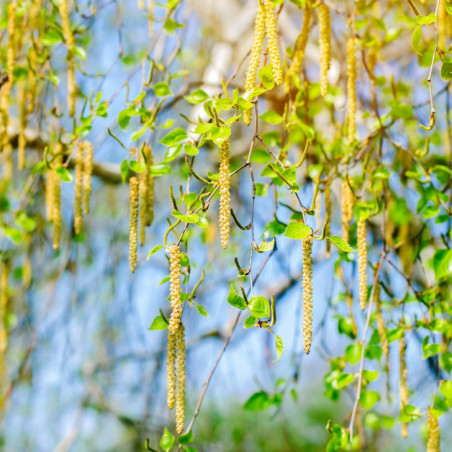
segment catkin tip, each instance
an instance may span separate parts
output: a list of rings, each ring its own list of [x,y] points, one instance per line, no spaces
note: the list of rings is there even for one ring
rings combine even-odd
[[[183,432],[184,428],[185,414],[185,405],[186,383],[186,375],[185,362],[186,358],[185,341],[185,333],[184,326],[181,322],[176,335],[177,370],[176,402],[176,430],[179,435]]]

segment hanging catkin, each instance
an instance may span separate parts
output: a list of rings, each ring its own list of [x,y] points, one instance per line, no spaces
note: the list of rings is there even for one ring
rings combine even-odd
[[[19,122],[18,145],[18,169],[23,170],[25,166],[25,161],[26,139],[25,133],[26,121],[26,107],[25,103],[26,99],[26,92],[25,87],[22,81],[19,86],[18,101],[19,99]]]
[[[331,229],[330,225],[332,220],[332,210],[331,193],[331,189],[329,183],[325,188],[324,194],[325,206],[325,222],[328,218],[328,221],[325,227],[325,236],[328,237],[331,235]],[[326,240],[326,253],[328,259],[331,254],[331,244],[330,240]]]
[[[438,48],[444,51],[446,50],[447,40],[447,17],[446,4],[446,0],[440,0],[438,7],[438,21],[437,25],[438,29]]]
[[[137,263],[137,232],[138,214],[139,192],[139,183],[137,177],[134,176],[129,179],[129,207],[130,211],[129,218],[129,263],[131,272],[134,273]]]
[[[356,132],[356,58],[356,42],[354,37],[350,37],[347,42],[347,96],[348,104],[347,119],[348,130],[347,132],[348,140],[351,144],[354,141]]]
[[[92,190],[92,183],[93,161],[93,151],[91,143],[88,141],[83,141],[80,145],[83,149],[84,156],[83,157],[83,193],[82,198],[83,212],[86,216],[89,212],[91,194]]]
[[[144,245],[146,234],[146,227],[147,205],[147,191],[146,176],[146,172],[142,172],[139,176],[139,196],[140,200],[139,207],[139,236],[140,246]]]
[[[154,9],[155,7],[154,2],[155,4],[154,0],[148,0],[148,17],[149,15],[148,22],[148,26],[149,36],[152,38],[154,34]]]
[[[169,325],[169,331],[171,334],[175,334],[179,328],[182,312],[181,291],[181,287],[180,274],[181,276],[180,250],[179,245],[175,244],[169,248],[170,254],[170,302],[172,310]]]
[[[428,408],[427,427],[427,452],[440,452],[440,433],[438,421],[437,417],[436,417],[432,408]]]
[[[8,344],[7,312],[8,306],[8,279],[10,268],[9,260],[3,259],[1,263],[0,278],[0,384],[3,384],[6,376],[5,361],[5,356]]]
[[[255,23],[253,46],[251,52],[249,65],[246,76],[245,91],[252,91],[256,86],[256,78],[260,62],[265,32],[265,12],[260,0],[259,1]],[[251,123],[252,115],[252,109],[244,111],[244,121],[247,126]]]
[[[70,116],[74,116],[75,112],[75,98],[76,94],[75,75],[74,56],[75,40],[71,28],[68,4],[68,0],[60,0],[59,10],[64,39],[67,47],[67,56],[68,66],[67,75],[68,97],[68,108]]]
[[[176,430],[178,434],[182,433],[184,428],[185,412],[185,403],[186,381],[186,375],[185,362],[186,358],[185,341],[185,332],[183,323],[181,321],[176,336],[177,373],[176,400]]]
[[[400,401],[400,410],[403,411],[408,402],[408,393],[407,378],[406,355],[405,357],[406,349],[406,345],[405,336],[403,335],[399,340],[399,365],[400,377],[399,381]],[[404,438],[406,438],[408,434],[408,426],[406,422],[402,422],[401,427],[401,433]]]
[[[273,4],[272,2],[267,0],[264,5],[265,13],[265,24],[268,42],[268,47],[274,80],[276,85],[279,85],[282,81],[282,70],[279,51],[277,29],[276,19]]]
[[[151,167],[153,164],[152,148],[149,146],[145,146],[144,150],[147,162],[147,167],[145,172],[146,176],[146,206],[147,210],[146,221],[146,226],[150,226],[152,224],[154,217],[154,178],[151,171]]]
[[[327,76],[331,60],[331,26],[330,11],[327,5],[322,3],[318,9],[319,23],[319,41],[320,63],[320,90],[321,96],[325,96],[327,94],[328,86],[328,80]]]
[[[389,353],[389,345],[385,325],[384,319],[382,313],[381,301],[380,296],[380,286],[378,282],[376,283],[374,294],[374,299],[376,303],[376,310],[377,328],[380,339],[381,344],[383,353],[387,357]]]
[[[304,346],[304,350],[306,354],[309,354],[312,340],[312,308],[313,304],[312,291],[312,237],[307,238],[302,240],[303,252],[303,280],[302,284],[303,288],[303,324]]]
[[[358,257],[359,277],[359,283],[360,305],[361,310],[365,310],[367,303],[367,252],[366,229],[366,221],[358,221],[357,228]]]
[[[29,51],[28,64],[29,65],[28,72],[28,79],[27,102],[28,102],[27,109],[27,113],[33,113],[35,106],[35,98],[37,94],[36,92],[37,82],[36,72],[37,70],[37,55],[34,42],[33,41]]]
[[[349,243],[349,222],[351,221],[353,214],[353,209],[354,199],[353,194],[346,177],[342,180],[341,191],[341,220],[343,232],[343,240]]]
[[[169,409],[173,409],[175,404],[176,380],[176,335],[171,333],[168,330],[167,355],[166,365],[167,377],[167,404]]]
[[[49,195],[50,208],[48,209],[49,220],[53,222],[53,233],[52,246],[55,251],[59,249],[62,230],[61,198],[61,180],[55,170],[51,170],[48,174],[49,181],[51,193]],[[56,155],[53,163],[57,166],[61,164],[62,160],[62,144],[58,142],[55,148]],[[47,201],[47,193],[46,195],[46,203]]]
[[[9,116],[9,106],[10,94],[13,83],[15,58],[16,48],[15,44],[16,28],[16,7],[17,5],[15,1],[11,1],[8,5],[8,18],[7,27],[8,37],[7,50],[6,67],[8,78],[1,91],[0,100],[0,111],[1,115],[0,122],[0,130],[1,144],[3,148],[7,148],[9,142],[8,139],[7,129]],[[12,152],[12,148],[7,156],[9,161]],[[5,169],[5,173],[9,173],[11,171]]]
[[[74,190],[74,226],[75,234],[78,235],[81,233],[82,227],[82,220],[83,216],[82,209],[82,202],[83,180],[83,147],[80,142],[76,148],[75,167],[75,172],[74,181],[75,185]]]
[[[219,177],[220,199],[219,219],[221,243],[222,248],[226,249],[228,245],[230,232],[230,163],[229,140],[225,140],[220,147],[220,160]]]
[[[291,65],[285,75],[284,86],[286,92],[290,91],[292,76],[297,75],[300,73],[303,63],[305,51],[308,39],[312,16],[311,8],[307,5],[304,9],[304,13],[302,27],[301,31],[299,35],[296,40],[293,52],[293,60]]]

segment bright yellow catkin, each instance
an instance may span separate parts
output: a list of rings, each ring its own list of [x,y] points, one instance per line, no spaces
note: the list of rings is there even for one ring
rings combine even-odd
[[[67,56],[68,66],[67,75],[68,97],[68,108],[70,116],[74,116],[75,112],[75,100],[76,92],[75,75],[74,56],[75,40],[71,28],[68,4],[68,0],[61,0],[59,6],[59,10],[64,39],[67,47]]]
[[[366,221],[358,221],[357,226],[357,233],[358,255],[359,281],[360,309],[363,310],[366,308],[367,302],[367,251],[366,228]]]
[[[175,396],[176,390],[176,335],[168,332],[167,353],[166,365],[167,377],[167,404],[169,409],[173,409],[175,404],[176,394]]]
[[[1,264],[0,277],[0,383],[3,384],[5,379],[5,356],[8,344],[7,314],[8,304],[8,279],[10,267],[9,262],[4,259]]]
[[[172,310],[168,329],[171,334],[175,334],[180,326],[180,321],[182,313],[181,290],[181,284],[180,277],[181,273],[180,252],[179,245],[175,244],[169,248],[170,254],[170,302]]]
[[[309,354],[312,340],[312,313],[313,301],[312,278],[312,237],[307,238],[302,240],[303,252],[303,280],[302,284],[303,288],[303,324],[304,346],[304,350],[306,354]]]
[[[52,175],[53,181],[52,186],[53,190],[52,201],[52,209],[53,235],[53,240],[52,244],[54,251],[59,249],[62,230],[61,200],[61,180],[56,172],[52,171]]]
[[[436,417],[432,408],[428,408],[427,427],[427,452],[440,452],[440,431],[437,417]]]
[[[153,164],[152,148],[149,146],[145,146],[144,150],[147,161],[146,178],[146,205],[147,209],[146,222],[146,226],[150,226],[152,224],[154,217],[154,178],[151,172],[150,168]]]
[[[48,221],[53,221],[53,207],[54,185],[55,181],[54,176],[54,171],[48,170],[45,177],[45,200],[46,216]]]
[[[328,86],[328,80],[327,76],[331,60],[331,20],[329,7],[325,4],[321,4],[318,10],[319,24],[319,41],[320,63],[320,90],[321,96],[325,96],[327,94]]]
[[[330,224],[332,220],[332,209],[331,194],[331,190],[330,185],[326,185],[324,193],[325,205],[325,218],[328,218],[329,220],[325,228],[325,234],[328,238],[331,234],[331,229]],[[327,258],[329,258],[331,254],[331,244],[330,240],[326,240],[326,252]]]
[[[356,42],[354,37],[350,37],[347,42],[347,98],[348,102],[347,121],[348,128],[347,133],[348,140],[351,144],[355,140],[356,128],[356,71],[357,73],[356,64]]]
[[[26,139],[25,133],[26,123],[26,92],[25,87],[22,81],[19,86],[18,101],[19,99],[19,121],[18,144],[18,169],[23,170],[25,166],[25,161]]]
[[[402,336],[399,340],[399,380],[400,402],[400,409],[402,412],[408,401],[408,393],[407,378],[406,355],[405,357],[406,349],[406,345],[405,336]],[[408,426],[406,422],[402,422],[401,427],[401,433],[404,438],[406,438],[408,434]]]
[[[219,219],[221,243],[222,248],[226,249],[228,245],[230,233],[230,163],[229,140],[225,140],[220,147],[220,162],[219,177],[220,199]]]
[[[374,297],[376,304],[376,308],[377,330],[379,335],[383,353],[386,357],[389,355],[389,345],[385,325],[384,319],[382,313],[381,301],[380,296],[380,286],[378,281],[376,287],[375,285]]]
[[[139,207],[139,236],[140,246],[143,246],[145,241],[146,235],[146,227],[147,205],[147,198],[146,173],[142,172],[139,176],[139,196],[140,200]]]
[[[149,14],[148,22],[148,26],[149,36],[152,37],[153,37],[154,33],[154,9],[155,7],[154,2],[155,4],[154,0],[148,0],[148,16]]]
[[[290,91],[292,76],[297,75],[300,73],[303,63],[306,45],[307,45],[308,37],[311,24],[312,14],[311,8],[307,5],[304,9],[304,13],[302,27],[301,31],[295,43],[293,54],[293,60],[291,65],[285,75],[284,84],[284,88],[286,92]]]
[[[267,0],[264,5],[265,13],[265,24],[268,42],[268,47],[274,80],[276,85],[279,85],[282,81],[282,70],[280,56],[279,51],[277,29],[276,18],[273,3]]]
[[[349,222],[351,221],[353,213],[353,207],[354,201],[353,194],[349,185],[347,179],[343,179],[341,187],[341,220],[343,232],[343,239],[349,244]]]
[[[82,198],[83,212],[85,215],[89,213],[91,193],[92,191],[92,184],[93,162],[93,151],[91,143],[88,141],[84,141],[79,145],[83,147],[84,154],[83,163],[83,193]]]
[[[28,102],[27,109],[27,113],[33,113],[35,106],[35,100],[37,93],[36,94],[37,82],[36,72],[37,70],[37,55],[34,43],[32,43],[29,53],[28,62],[29,66],[28,71],[28,79],[27,102]]]
[[[186,377],[185,361],[186,359],[185,340],[185,333],[184,326],[181,322],[176,335],[176,344],[177,366],[177,375],[176,398],[176,430],[179,435],[184,431],[185,410]]]
[[[259,0],[259,1],[255,23],[253,47],[251,51],[250,60],[246,76],[245,91],[252,91],[256,86],[256,78],[260,62],[265,32],[265,11]],[[244,121],[246,125],[250,125],[252,118],[252,109],[250,109],[245,111],[244,116]]]
[[[74,190],[74,226],[75,234],[78,235],[81,233],[82,227],[82,220],[83,216],[82,209],[82,203],[83,181],[83,147],[80,143],[77,147],[76,151],[75,164],[75,172],[74,181],[75,185]]]
[[[0,124],[1,128],[0,131],[1,143],[2,147],[7,147],[8,139],[7,129],[9,116],[9,107],[10,93],[13,83],[15,58],[16,56],[15,34],[16,30],[16,2],[13,1],[8,3],[8,16],[7,29],[8,35],[6,68],[8,76],[8,80],[4,85],[1,91],[0,104],[0,111],[1,115]]]
[[[446,0],[440,0],[438,10],[438,47],[442,50],[446,50],[447,40],[447,17],[446,4]]]
[[[139,193],[139,183],[137,177],[134,176],[129,179],[129,207],[130,211],[129,216],[129,263],[131,272],[134,273],[137,265],[137,229],[138,215]]]

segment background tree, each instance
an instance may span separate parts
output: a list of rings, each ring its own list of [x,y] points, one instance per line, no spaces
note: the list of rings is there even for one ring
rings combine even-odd
[[[0,156],[1,263],[0,274],[0,403],[3,450],[187,450],[434,450],[451,441],[448,425],[452,403],[451,206],[452,150],[451,146],[452,6],[450,0],[399,1],[215,0],[121,1],[16,0],[1,3]]]

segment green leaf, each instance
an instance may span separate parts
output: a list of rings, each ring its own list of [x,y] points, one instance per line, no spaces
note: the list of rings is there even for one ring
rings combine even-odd
[[[121,163],[120,167],[120,171],[121,177],[123,184],[127,179],[127,178],[129,170],[128,160],[126,159],[124,159]]]
[[[265,225],[264,229],[262,234],[264,238],[268,238],[273,237],[280,235],[284,233],[286,228],[286,225],[276,220],[273,220]]]
[[[160,447],[166,452],[170,451],[174,444],[175,440],[174,436],[168,431],[166,427],[165,427],[163,435],[160,442]]]
[[[379,401],[381,398],[378,392],[374,391],[363,391],[361,394],[360,399],[360,403],[363,408],[368,409],[372,408],[375,403]]]
[[[361,344],[351,344],[346,347],[345,356],[346,360],[351,364],[353,365],[360,361],[361,358],[362,348]]]
[[[422,34],[421,25],[417,25],[414,30],[412,35],[411,44],[413,49],[417,54],[422,55],[421,50],[421,46]]]
[[[204,134],[210,131],[214,126],[214,124],[212,123],[200,123],[202,124],[198,124],[193,132],[194,133],[200,134]]]
[[[171,166],[167,164],[163,163],[159,164],[158,164],[150,166],[150,173],[154,176],[156,177],[168,174],[172,173],[171,172]]]
[[[307,125],[303,123],[300,123],[298,124],[306,138],[307,139],[312,141],[315,137],[315,132],[312,128]]]
[[[232,284],[230,286],[230,290],[228,295],[227,300],[230,305],[239,309],[242,310],[246,309],[247,306],[245,300],[235,292],[235,290]]]
[[[363,371],[363,375],[366,381],[367,380],[368,382],[372,382],[374,381],[378,378],[379,374],[379,372],[377,371],[372,371],[364,369]]]
[[[129,163],[129,165],[130,169],[136,173],[141,173],[145,171],[146,169],[146,164],[142,162],[134,161],[136,160],[131,160]]]
[[[450,373],[452,369],[452,353],[448,351],[445,351],[440,357],[440,362],[441,366],[446,372]]]
[[[254,316],[251,315],[245,319],[244,326],[247,329],[254,326],[255,325],[257,320]]]
[[[188,134],[187,133],[184,129],[180,128],[176,128],[170,132],[158,142],[166,146],[173,146],[180,143],[181,142],[188,138]]]
[[[262,296],[254,296],[249,301],[248,308],[250,312],[253,316],[257,318],[266,317],[270,317],[270,308],[268,300]]]
[[[164,82],[159,82],[155,84],[153,88],[156,96],[161,97],[167,96],[172,94],[170,89],[168,83]]]
[[[450,275],[452,262],[452,250],[448,249],[443,249],[439,250],[436,250],[433,259],[433,267],[435,272],[435,276],[437,280],[444,278]]]
[[[275,338],[276,342],[275,343],[277,355],[277,358],[271,362],[275,362],[279,360],[282,355],[284,351],[284,345],[282,340],[281,337],[275,334]]]
[[[435,23],[436,19],[435,13],[433,12],[431,12],[428,16],[420,15],[417,16],[416,19],[417,24],[422,25],[430,25],[434,23]]]
[[[150,257],[164,247],[162,245],[158,245],[154,247],[149,251],[149,252],[147,256],[148,261]]]
[[[150,327],[149,326],[149,330],[163,330],[168,328],[168,322],[160,315],[156,317],[155,317]]]
[[[141,138],[148,128],[148,126],[146,123],[145,125],[136,131],[131,135],[131,141],[133,141],[137,140]]]
[[[309,236],[311,232],[311,228],[305,224],[297,222],[292,222],[287,225],[284,236],[297,240],[304,239]]]
[[[23,229],[29,232],[33,231],[35,229],[36,225],[36,220],[33,219],[28,216],[27,215],[24,211],[20,210],[16,215],[15,219],[15,223]]]
[[[208,313],[205,307],[197,304],[196,307],[197,312],[202,315],[206,317],[209,317]]]
[[[348,243],[344,241],[341,237],[337,236],[333,236],[331,237],[325,237],[329,240],[339,249],[342,251],[347,252],[356,252],[356,250],[351,247]]]
[[[354,374],[342,373],[336,381],[336,385],[337,389],[341,389],[345,387],[354,381]]]
[[[184,445],[189,444],[194,441],[194,437],[191,429],[190,431],[178,437],[178,441],[179,443]]]
[[[199,216],[196,214],[183,214],[175,210],[173,210],[172,215],[176,218],[186,223],[197,223],[199,220]]]
[[[214,141],[217,145],[221,145],[230,135],[232,130],[228,127],[218,127],[214,126],[210,131],[208,138],[209,138]]]
[[[4,234],[11,239],[14,243],[18,244],[22,242],[23,240],[23,232],[18,229],[5,226],[3,229]]]
[[[259,246],[258,248],[258,252],[268,252],[274,249],[275,241],[274,237],[272,240],[267,242],[268,241],[263,240]]]
[[[268,90],[272,90],[275,84],[273,75],[272,66],[270,65],[266,65],[259,70],[259,78],[261,81],[263,86]]]
[[[187,96],[184,97],[189,103],[194,104],[198,104],[203,102],[209,98],[208,94],[206,93],[201,89],[197,89]]]
[[[264,391],[260,391],[255,393],[248,399],[244,405],[243,409],[250,411],[259,411],[264,410],[270,407],[272,403],[271,399],[268,394]]]
[[[65,167],[60,165],[56,168],[56,172],[61,180],[64,182],[70,182],[73,180],[73,176],[71,172]]]
[[[198,154],[199,152],[198,148],[190,144],[185,144],[184,147],[184,151],[187,155],[192,156],[194,156]]]
[[[274,111],[273,110],[269,110],[259,116],[262,120],[270,124],[276,125],[277,124],[281,123],[283,119],[283,117]]]
[[[441,68],[441,76],[445,81],[449,81],[452,80],[452,63],[450,62],[444,62]]]

